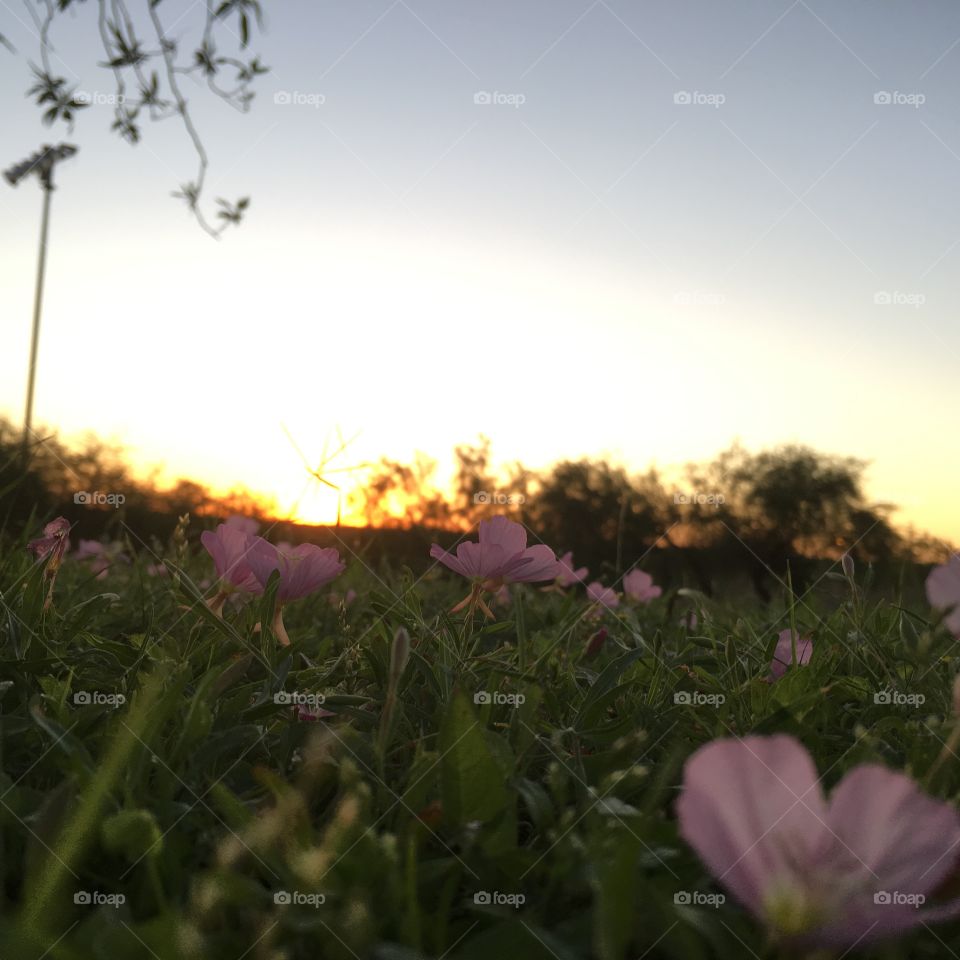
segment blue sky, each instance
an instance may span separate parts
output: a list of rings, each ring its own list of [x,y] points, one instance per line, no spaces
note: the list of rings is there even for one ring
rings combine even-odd
[[[62,171],[55,199],[36,417],[72,433],[88,427],[127,442],[138,459],[223,486],[242,482],[292,507],[304,479],[284,427],[313,458],[336,428],[360,435],[350,453],[355,461],[425,452],[444,459],[454,444],[486,432],[500,458],[540,465],[564,456],[610,455],[638,468],[710,457],[737,436],[751,446],[794,440],[871,459],[871,493],[904,504],[902,518],[960,540],[960,508],[955,495],[958,331],[950,282],[960,261],[960,110],[960,8],[948,3],[700,2],[352,2],[266,5],[266,31],[250,45],[272,67],[245,116],[183,80],[211,158],[209,196],[253,196],[248,222],[216,243],[201,233],[168,193],[193,175],[194,156],[176,119],[144,127],[144,143],[133,149],[109,133],[111,107],[97,104],[81,114],[74,132],[41,128],[38,110],[22,96],[38,46],[24,6],[0,5],[0,28],[19,53],[0,52],[4,108],[3,163],[19,159],[47,139],[72,139],[82,150]],[[21,416],[40,197],[33,184],[0,191],[1,410]],[[86,3],[54,24],[55,68],[95,100],[113,91],[97,45],[95,7]],[[165,1],[159,11],[185,44],[201,30],[202,5]],[[332,502],[323,498],[300,515],[329,516]],[[234,43],[229,22],[219,36],[223,53]]]

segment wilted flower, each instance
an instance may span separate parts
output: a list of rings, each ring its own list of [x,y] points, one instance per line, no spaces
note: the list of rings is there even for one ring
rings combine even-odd
[[[661,596],[662,588],[653,584],[653,580],[651,575],[639,569],[635,569],[623,576],[623,588],[626,596],[632,600],[642,603],[646,603]]]
[[[64,517],[59,517],[45,525],[42,537],[30,541],[27,545],[27,549],[39,560],[46,560],[43,577],[49,581],[46,599],[44,603],[44,609],[48,609],[51,605],[55,580],[64,555],[69,548],[69,537],[70,523]]]
[[[235,526],[220,523],[214,532],[206,531],[201,534],[201,543],[211,556],[220,584],[218,592],[208,603],[212,611],[220,615],[226,598],[236,590],[251,593],[262,593],[262,586],[254,575],[249,563],[249,555],[253,547],[253,538]]]
[[[457,548],[455,555],[444,550],[437,544],[431,545],[430,556],[473,582],[471,594],[453,608],[453,612],[479,605],[489,617],[494,616],[480,596],[483,590],[495,591],[505,583],[550,581],[556,578],[560,566],[553,551],[544,545],[527,546],[527,533],[523,526],[503,516],[497,516],[479,523],[479,542],[462,542]]]
[[[828,803],[823,794],[814,764],[803,745],[788,735],[717,740],[698,749],[687,762],[677,809],[681,833],[718,880],[781,941],[796,949],[849,948],[960,914],[960,901],[921,910],[921,905],[955,869],[960,848],[960,817],[951,805],[927,797],[909,777],[875,764],[860,764],[839,781]]]
[[[282,609],[284,603],[306,596],[337,577],[346,568],[335,548],[321,548],[312,544],[303,544],[283,552],[262,538],[257,537],[252,540],[246,559],[262,591],[274,571],[279,571],[278,600],[273,629],[279,641],[284,645],[289,645],[290,641],[283,624]]]
[[[574,569],[572,551],[568,551],[558,560],[559,570],[555,579],[555,583],[561,587],[568,587],[578,583],[585,583],[588,572],[588,568],[584,566]]]
[[[796,638],[795,642],[796,652],[796,665],[807,665],[810,661],[813,649],[812,639],[808,636],[801,637],[788,628],[778,633],[778,640],[771,663],[771,679],[780,679],[794,663],[794,635]]]
[[[584,653],[584,660],[592,659],[599,654],[609,633],[606,628],[601,627],[590,638],[586,646]]]
[[[39,560],[48,559],[46,573],[48,577],[53,577],[58,569],[64,555],[70,546],[68,536],[71,524],[63,517],[59,517],[45,525],[42,536],[29,542],[26,548]]]
[[[960,639],[960,554],[954,554],[945,565],[936,566],[930,573],[926,581],[926,593],[931,606],[943,610],[953,609],[945,618],[945,626]]]
[[[600,581],[595,581],[588,585],[587,590],[587,596],[589,601],[597,606],[612,610],[618,607],[620,602],[620,597],[613,589],[603,585]]]

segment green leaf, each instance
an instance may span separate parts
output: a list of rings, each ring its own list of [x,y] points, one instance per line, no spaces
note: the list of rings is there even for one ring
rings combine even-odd
[[[594,948],[601,960],[621,960],[632,935],[636,912],[636,881],[640,840],[632,828],[606,831],[591,843],[591,885],[594,891]]]
[[[136,863],[145,857],[158,857],[162,851],[162,834],[155,818],[148,809],[122,810],[108,817],[102,825],[101,831],[104,847],[110,852],[120,854],[130,863]]]
[[[463,825],[471,821],[489,822],[504,811],[509,799],[503,771],[488,747],[485,732],[464,695],[457,691],[450,704],[440,729],[439,746],[441,757],[441,793],[445,819],[452,825]]]

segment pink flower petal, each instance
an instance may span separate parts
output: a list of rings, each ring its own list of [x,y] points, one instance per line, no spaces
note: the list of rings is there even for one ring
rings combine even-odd
[[[201,535],[201,543],[211,556],[219,579],[225,583],[244,591],[254,593],[262,593],[262,588],[255,577],[250,564],[250,558],[253,548],[253,541],[247,534],[236,528],[221,524],[213,531],[204,531]]]
[[[778,640],[771,665],[771,673],[774,679],[778,679],[785,675],[788,669],[793,665],[793,648],[792,631],[788,628],[778,633]],[[814,649],[811,637],[796,636],[796,653],[798,665],[807,665],[810,661]]]
[[[313,544],[302,544],[284,553],[262,538],[257,537],[253,541],[247,555],[249,565],[261,588],[265,588],[274,570],[279,570],[280,580],[277,597],[282,602],[302,598],[334,579],[345,569],[345,565],[340,559],[337,550],[333,548],[321,548]]]
[[[654,585],[651,575],[639,569],[635,569],[625,574],[622,581],[624,592],[629,598],[638,602],[645,603],[657,598],[663,593],[661,587]]]
[[[762,916],[765,897],[772,885],[798,886],[797,865],[811,858],[827,838],[827,808],[811,758],[803,746],[789,735],[716,740],[697,750],[687,762],[684,772],[684,790],[677,804],[681,834],[715,875],[747,908]]]
[[[923,903],[956,869],[960,855],[960,814],[950,805],[926,796],[910,778],[874,764],[861,765],[845,775],[826,804],[809,754],[794,738],[782,735],[715,741],[697,750],[684,767],[684,790],[677,804],[681,833],[719,881],[778,936],[809,949],[816,947],[849,948],[927,923],[960,915],[960,900],[923,909]]]
[[[943,610],[954,608],[945,620],[946,627],[960,639],[960,555],[954,554],[947,564],[935,567],[928,576],[926,583],[926,593],[932,607]]]

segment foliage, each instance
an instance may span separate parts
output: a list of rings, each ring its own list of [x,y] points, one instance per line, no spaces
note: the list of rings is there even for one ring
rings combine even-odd
[[[823,558],[834,560],[847,551],[860,563],[870,563],[894,584],[904,563],[943,561],[952,549],[947,543],[910,531],[901,533],[892,526],[890,505],[869,503],[864,492],[864,463],[790,446],[752,453],[735,446],[708,463],[689,466],[686,482],[670,484],[654,470],[638,476],[605,461],[563,461],[538,471],[514,463],[504,470],[494,465],[489,440],[480,437],[479,443],[458,445],[452,481],[446,485],[437,474],[438,462],[419,454],[411,465],[385,459],[369,468],[350,500],[353,517],[362,517],[372,530],[339,531],[374,566],[385,559],[425,569],[429,544],[473,528],[480,519],[501,512],[525,523],[545,542],[587,564],[595,577],[619,578],[639,557],[654,575],[710,594],[741,590],[746,583],[765,601],[785,582],[788,568],[798,588],[815,578]],[[122,449],[90,435],[71,445],[40,429],[29,449],[29,471],[23,473],[19,431],[0,417],[0,518],[18,533],[31,521],[32,513],[65,515],[81,537],[130,535],[147,543],[170,536],[179,516],[276,515],[276,506],[240,489],[219,497],[195,482],[181,478],[173,488],[160,489],[156,475],[134,476]],[[78,492],[120,492],[125,498],[119,509],[74,503]],[[333,545],[324,529],[309,532],[284,522],[284,536],[314,539]]]
[[[360,596],[348,609],[316,594],[286,612],[292,648],[279,649],[269,634],[271,597],[230,608],[221,621],[202,604],[209,563],[178,539],[153,552],[131,543],[132,562],[114,565],[102,582],[68,554],[56,584],[54,606],[44,611],[43,570],[8,531],[0,543],[0,863],[0,954],[5,960],[133,958],[453,958],[504,956],[605,960],[771,956],[763,934],[736,904],[685,906],[679,893],[716,890],[696,857],[678,837],[673,808],[683,761],[697,746],[718,736],[791,732],[808,745],[830,786],[858,761],[874,760],[925,778],[955,723],[950,704],[955,643],[921,610],[879,595],[866,575],[854,588],[833,567],[810,595],[781,593],[769,606],[669,589],[662,600],[605,615],[606,639],[599,648],[582,593],[514,587],[513,603],[494,623],[450,618],[463,586],[438,568],[417,579],[403,569],[372,569],[355,554],[342,581]],[[765,681],[777,632],[792,623],[815,640],[813,661],[773,685]],[[935,958],[960,930],[942,928],[866,954],[887,960]],[[960,768],[953,757],[924,786],[938,797],[955,798],[960,790]],[[301,718],[295,699],[320,695],[330,716],[312,723]],[[877,703],[874,694],[895,689],[920,706]],[[695,629],[680,623],[691,609],[699,616]],[[163,559],[167,576],[149,572]]]
[[[113,105],[112,131],[133,146],[142,141],[144,120],[158,121],[174,117],[180,121],[198,160],[195,178],[182,184],[173,195],[184,201],[203,229],[216,238],[229,226],[241,223],[250,201],[246,196],[232,202],[218,197],[212,222],[201,206],[209,165],[208,155],[182,87],[183,77],[195,77],[203,81],[210,93],[241,112],[248,112],[255,95],[254,82],[269,70],[257,56],[247,56],[253,30],[262,26],[262,6],[255,0],[227,0],[218,6],[207,1],[202,25],[194,39],[186,43],[182,38],[184,14],[172,11],[166,19],[167,0],[144,0],[136,4],[126,0],[98,0],[97,4],[76,0],[28,0],[26,5],[36,27],[40,64],[30,66],[35,80],[26,92],[42,111],[42,122],[48,126],[63,122],[70,131],[83,110],[92,104],[91,92],[69,84],[66,78],[56,75],[53,64],[53,33],[62,16],[96,16],[104,59],[96,65],[112,73],[113,93],[96,95]],[[0,35],[0,41],[13,53],[13,47]]]

